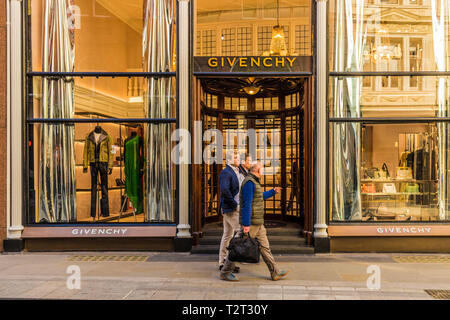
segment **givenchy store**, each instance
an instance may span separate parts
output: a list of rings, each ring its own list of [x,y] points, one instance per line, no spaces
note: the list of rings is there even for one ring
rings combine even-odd
[[[264,163],[263,189],[281,186],[283,191],[265,204],[265,220],[283,230],[298,229],[298,237],[317,252],[446,252],[450,250],[449,162],[450,58],[450,1],[420,0],[135,0],[127,1],[105,0],[8,0],[10,93],[8,140],[11,160],[8,164],[9,190],[6,250],[50,251],[55,250],[149,250],[188,251],[201,244],[206,231],[220,225],[218,177],[228,150],[247,154]],[[188,152],[177,159],[174,150],[186,145]],[[256,143],[250,143],[249,132],[256,133]],[[189,132],[189,138],[181,137],[180,132]]]

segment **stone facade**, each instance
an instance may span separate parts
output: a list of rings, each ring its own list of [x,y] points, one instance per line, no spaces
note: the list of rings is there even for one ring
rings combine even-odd
[[[7,208],[6,200],[7,200],[6,196],[7,188],[6,179],[7,147],[7,87],[7,66],[6,62],[7,58],[7,23],[6,0],[0,0],[0,164],[1,162],[0,169],[0,252],[3,251],[3,241],[6,237],[6,206]]]

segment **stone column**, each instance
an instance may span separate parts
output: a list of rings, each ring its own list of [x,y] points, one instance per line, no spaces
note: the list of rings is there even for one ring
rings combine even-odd
[[[22,220],[22,204],[23,196],[22,179],[23,175],[22,160],[23,143],[22,130],[23,91],[22,88],[23,78],[22,53],[22,0],[9,0],[7,3],[7,19],[8,23],[7,34],[7,91],[7,157],[7,218],[7,238],[4,242],[4,251],[21,251],[23,247],[21,235],[23,229]]]
[[[327,76],[327,0],[316,0],[317,8],[316,14],[317,32],[316,36],[317,50],[317,94],[316,98],[317,104],[317,139],[316,148],[317,167],[316,214],[314,229],[315,246],[316,252],[325,252],[329,251],[329,241],[328,237],[326,220],[327,212],[327,160],[327,136],[328,132],[327,127],[327,85],[328,81]]]
[[[190,61],[189,57],[190,47],[189,39],[190,21],[190,0],[178,0],[178,33],[177,37],[178,47],[178,60],[177,64],[178,82],[178,97],[179,109],[178,113],[179,125],[179,129],[189,130],[189,119],[190,109],[189,92],[190,88],[189,84],[190,80],[189,65]],[[189,201],[190,197],[189,182],[189,164],[185,163],[179,163],[179,200],[178,204],[179,214],[179,223],[177,227],[177,233],[175,241],[175,251],[190,251],[192,244],[192,237],[190,232],[189,217]]]

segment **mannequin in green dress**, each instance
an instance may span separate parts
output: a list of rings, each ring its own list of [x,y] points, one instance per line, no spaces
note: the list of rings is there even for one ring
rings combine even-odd
[[[125,140],[124,147],[124,153],[125,191],[137,213],[143,213],[143,162],[143,139],[137,135],[136,131],[132,131],[131,136]]]

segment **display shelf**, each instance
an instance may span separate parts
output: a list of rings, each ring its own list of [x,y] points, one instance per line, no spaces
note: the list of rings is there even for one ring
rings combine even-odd
[[[386,180],[378,179],[360,179],[361,183],[425,183],[429,182],[430,183],[436,183],[439,181],[437,180],[426,180],[406,179],[384,179]]]
[[[436,193],[422,193],[424,192],[414,193],[403,192],[387,193],[380,192],[370,193],[365,193],[361,192],[361,195],[365,195],[382,196],[387,196],[404,195],[425,195],[438,194]]]

